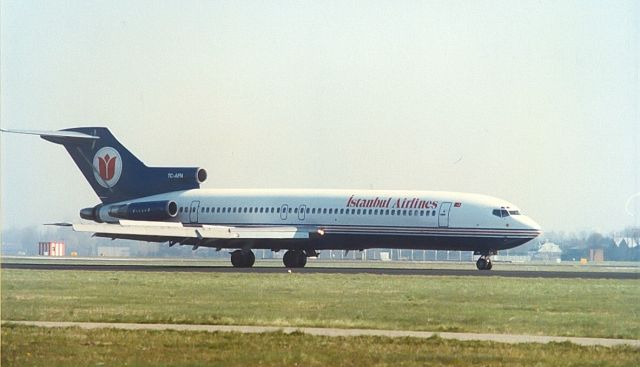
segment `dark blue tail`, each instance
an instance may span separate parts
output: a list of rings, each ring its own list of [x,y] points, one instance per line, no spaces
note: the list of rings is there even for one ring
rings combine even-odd
[[[50,134],[39,134],[43,139],[63,145],[103,203],[110,203],[130,200],[136,198],[175,191],[199,188],[201,183],[206,179],[206,170],[194,167],[171,167],[165,168],[147,167],[118,141],[106,127],[82,127],[61,130]]]

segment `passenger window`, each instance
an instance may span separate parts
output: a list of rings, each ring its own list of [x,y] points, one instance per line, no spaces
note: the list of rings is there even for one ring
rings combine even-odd
[[[316,208],[312,208],[312,214],[315,214],[316,212]]]
[[[310,208],[306,208],[306,213],[309,214],[310,212]]]
[[[395,210],[391,210],[391,215],[395,215]]]
[[[411,216],[412,216],[412,212],[413,211],[409,210],[408,215]]]
[[[323,208],[323,214],[327,214],[327,209],[325,208]]]
[[[378,215],[378,209],[375,209],[374,211],[374,215]]]
[[[292,209],[290,206],[288,209],[288,213],[292,213]]]
[[[340,209],[340,213],[338,214],[344,214],[344,209]]]
[[[180,207],[179,210],[180,213],[184,212],[183,211],[183,207]]]
[[[280,213],[280,207],[279,207],[277,208],[276,209],[276,213]]]
[[[385,211],[385,215],[389,215],[389,211],[387,208]]]
[[[407,214],[406,212],[408,211],[404,210],[402,212],[403,217],[404,216],[408,215]]]

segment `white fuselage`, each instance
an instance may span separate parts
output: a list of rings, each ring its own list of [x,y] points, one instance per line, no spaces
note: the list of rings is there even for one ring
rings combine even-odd
[[[384,239],[389,240],[388,247],[435,248],[447,248],[463,242],[465,246],[453,247],[463,249],[474,249],[473,238],[481,247],[504,248],[514,247],[531,239],[540,234],[540,226],[527,216],[521,214],[514,205],[504,200],[483,195],[463,193],[431,191],[351,190],[281,190],[195,189],[140,198],[135,201],[172,200],[178,205],[178,214],[169,220],[190,225],[274,226],[290,225],[315,228],[328,239],[340,237],[342,244],[337,248],[343,248],[349,235],[353,241],[353,248],[379,247]],[[101,208],[100,217],[106,221],[117,221],[117,218],[109,218],[107,214],[109,206]],[[331,248],[330,243],[318,247]]]

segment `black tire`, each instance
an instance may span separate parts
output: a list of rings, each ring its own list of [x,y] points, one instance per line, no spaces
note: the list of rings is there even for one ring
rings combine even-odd
[[[304,252],[299,250],[288,250],[283,257],[283,262],[286,268],[300,268],[306,265],[307,258]]]
[[[476,265],[478,270],[486,270],[487,266],[487,261],[486,259],[481,257],[481,258],[478,259]]]
[[[284,266],[288,268],[294,268],[296,263],[295,255],[295,251],[289,250],[284,254],[283,259]]]
[[[253,266],[255,262],[255,257],[254,253],[250,250],[247,250],[243,255],[244,264],[243,265],[248,268]]]
[[[492,268],[492,262],[489,260],[488,259],[486,266],[485,265],[485,270],[491,270]]]
[[[255,262],[255,257],[254,253],[250,250],[236,250],[231,253],[231,262],[233,267],[240,268],[245,268],[252,267]]]
[[[240,250],[236,250],[231,253],[231,262],[233,267],[238,268],[242,267],[243,262],[243,258],[242,254]]]

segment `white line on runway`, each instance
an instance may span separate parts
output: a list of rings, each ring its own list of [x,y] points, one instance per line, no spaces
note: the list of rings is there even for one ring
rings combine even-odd
[[[640,348],[640,340],[575,337],[502,334],[467,333],[410,331],[392,330],[320,328],[298,327],[254,326],[214,325],[172,324],[117,323],[71,322],[27,321],[17,321],[3,320],[1,324],[13,324],[52,328],[57,327],[78,327],[84,329],[95,329],[108,328],[130,330],[166,330],[189,331],[224,332],[257,333],[282,332],[287,333],[300,332],[312,335],[336,337],[341,336],[369,336],[429,338],[436,335],[444,339],[452,339],[464,341],[490,341],[504,343],[532,343],[569,342],[579,345],[588,346],[598,345],[608,347],[622,345],[632,346]]]

